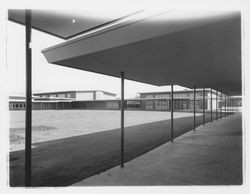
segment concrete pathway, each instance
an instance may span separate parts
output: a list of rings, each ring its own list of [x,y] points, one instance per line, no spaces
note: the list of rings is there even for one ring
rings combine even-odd
[[[241,113],[236,113],[220,120],[198,127],[195,132],[191,131],[175,139],[174,144],[167,143],[141,156],[126,163],[123,169],[118,166],[99,174],[83,180],[73,185],[74,186],[82,186],[129,185],[238,185],[242,184],[242,124]]]
[[[105,171],[119,165],[120,163],[120,148],[121,130],[120,128],[111,130],[65,138],[61,139],[32,144],[32,186],[69,186],[84,179]],[[131,160],[166,143],[171,140],[171,120],[164,120],[155,122],[132,126],[125,128],[124,147],[124,158],[126,162]],[[19,150],[21,151],[10,152],[9,158],[10,160],[10,186],[24,186],[24,150]],[[174,137],[177,137],[193,129],[193,116],[174,119]],[[196,116],[196,125],[199,126],[202,122],[202,116]],[[210,122],[210,114],[206,114],[206,122]]]

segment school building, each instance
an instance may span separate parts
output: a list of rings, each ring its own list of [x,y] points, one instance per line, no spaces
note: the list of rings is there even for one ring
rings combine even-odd
[[[98,90],[93,90],[89,91],[62,91],[58,92],[36,93],[33,95],[32,102],[32,110],[52,110],[75,109],[79,109],[112,110],[116,110],[120,109],[120,99],[116,98],[116,94],[104,91]],[[155,92],[139,93],[139,98],[125,99],[124,104],[125,109],[134,110],[171,110],[171,92],[167,91],[165,92]],[[211,110],[211,101],[212,103],[212,109],[216,109],[216,101],[218,109],[224,106],[224,101],[223,96],[221,100],[221,94],[217,93],[217,101],[216,98],[216,92],[212,90],[205,89],[204,97],[205,101],[203,104],[203,90],[197,89],[196,94],[196,110],[202,109],[204,104],[204,109]],[[192,90],[184,90],[180,91],[175,91],[173,95],[174,98],[173,103],[174,110],[192,110],[194,106],[194,95]],[[21,96],[9,96],[9,110],[25,110],[25,97]],[[241,98],[232,98],[234,102],[232,106],[238,107],[241,106]]]

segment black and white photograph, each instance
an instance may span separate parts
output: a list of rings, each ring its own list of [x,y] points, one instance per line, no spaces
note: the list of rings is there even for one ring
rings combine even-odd
[[[247,5],[240,1],[235,5],[230,0],[228,6],[205,6],[199,9],[195,3],[185,4],[178,7],[166,3],[145,5],[118,6],[102,3],[89,6],[82,1],[81,6],[68,6],[57,3],[44,2],[44,6],[28,2],[22,5],[7,2],[1,14],[1,24],[3,28],[1,38],[1,57],[1,89],[1,132],[1,157],[2,181],[6,192],[19,192],[38,191],[42,189],[69,188],[73,191],[96,192],[108,189],[118,189],[115,193],[137,192],[141,193],[170,192],[176,189],[180,192],[191,192],[196,189],[217,192],[221,189],[225,189],[227,193],[247,193],[247,179],[248,112],[247,105],[247,62],[248,53],[247,49],[248,21]]]

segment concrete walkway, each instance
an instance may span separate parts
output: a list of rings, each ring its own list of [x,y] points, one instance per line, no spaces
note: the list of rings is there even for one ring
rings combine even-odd
[[[119,165],[120,163],[120,149],[121,129],[116,129],[83,135],[32,144],[32,186],[69,186],[84,179],[105,171]],[[152,150],[162,145],[171,140],[171,120],[164,120],[155,122],[142,124],[128,127],[125,127],[125,135],[124,139],[125,149],[124,158],[126,162],[136,158],[147,152]],[[24,150],[19,150],[21,151],[10,152],[9,158],[10,160],[10,186],[24,186]],[[193,129],[193,117],[191,116],[174,119],[174,137],[177,137]],[[196,125],[199,126],[202,122],[202,116],[197,116],[196,121]],[[206,122],[210,122],[210,114],[206,114]]]
[[[197,128],[195,133],[191,131],[175,139],[174,144],[167,143],[141,156],[126,163],[123,169],[118,166],[99,174],[83,180],[73,185],[74,186],[89,186],[120,185],[203,185],[238,185],[242,184],[242,124],[241,113],[237,113]]]

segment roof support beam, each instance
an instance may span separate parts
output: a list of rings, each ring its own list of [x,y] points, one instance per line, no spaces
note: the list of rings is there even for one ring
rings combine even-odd
[[[120,104],[121,108],[120,106],[121,114],[121,154],[120,152],[121,156],[121,164],[120,164],[123,169],[124,165],[124,72],[122,72],[120,73],[121,79],[121,100]]]
[[[31,10],[25,10],[25,30],[26,40],[25,44],[26,52],[26,100],[25,121],[25,186],[27,187],[31,186],[31,160],[32,152],[31,148],[32,136],[32,89],[32,51],[30,46],[31,40]]]
[[[218,90],[216,88],[216,120],[218,120]]]
[[[225,118],[227,116],[226,113],[227,113],[226,106],[226,92],[224,95],[225,100],[224,104],[225,104],[224,110],[225,108]]]
[[[223,100],[222,95],[222,91],[220,91],[220,98],[221,102],[220,105],[221,103],[220,112],[220,117],[222,120],[223,115],[222,114],[222,102]]]
[[[231,114],[233,114],[232,103],[232,96],[230,96],[230,108]]]
[[[213,104],[212,97],[212,88],[211,90],[210,94],[211,93],[210,103],[210,107],[211,111],[210,112],[211,116],[210,114],[211,119],[211,123],[213,121],[212,114],[213,114],[213,110],[211,109],[213,109],[212,102]]]
[[[193,129],[195,132],[196,124],[196,86],[194,86],[194,92],[193,90],[194,94],[193,92],[194,97],[193,95],[194,101],[194,105],[193,103],[194,108],[193,113],[193,117],[194,121],[193,119],[193,125],[194,125]]]
[[[205,125],[205,88],[203,88],[203,125]]]
[[[171,86],[171,142],[173,143],[174,136],[173,125],[173,83]]]

